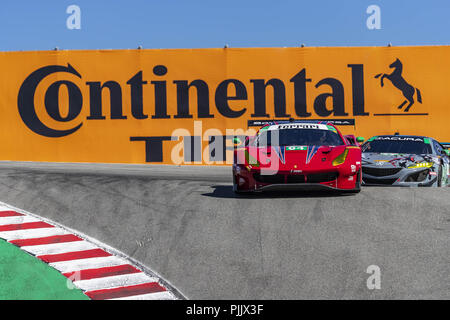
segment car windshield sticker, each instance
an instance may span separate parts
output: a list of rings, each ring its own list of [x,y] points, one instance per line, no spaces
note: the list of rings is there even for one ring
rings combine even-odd
[[[379,137],[374,137],[375,140],[379,140],[398,141],[413,141],[424,142],[424,139],[417,137],[410,137],[392,136],[377,136]]]
[[[288,124],[284,124],[274,125],[270,126],[268,130],[274,130],[293,129],[315,129],[324,130],[328,130],[330,129],[326,126],[328,125],[320,124],[316,124],[310,123],[312,124],[304,123],[292,123]]]
[[[286,149],[286,151],[292,151],[303,150],[307,150],[307,146],[287,146]]]

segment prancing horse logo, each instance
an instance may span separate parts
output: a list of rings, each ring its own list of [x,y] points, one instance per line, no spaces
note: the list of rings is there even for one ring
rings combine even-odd
[[[389,67],[394,69],[392,73],[390,74],[381,73],[376,75],[375,78],[379,78],[381,76],[380,80],[381,82],[381,87],[385,86],[383,81],[385,77],[386,78],[391,81],[393,85],[401,91],[402,91],[403,95],[406,99],[403,103],[398,106],[398,109],[401,109],[408,101],[409,103],[403,112],[408,112],[410,108],[414,103],[414,93],[416,93],[417,102],[422,103],[422,99],[421,94],[419,89],[414,87],[405,81],[405,80],[402,76],[402,72],[403,66],[400,60],[397,58]]]

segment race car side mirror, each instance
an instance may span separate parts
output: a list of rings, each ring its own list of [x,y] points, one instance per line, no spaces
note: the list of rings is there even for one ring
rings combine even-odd
[[[232,139],[234,145],[237,146],[241,144],[242,142],[240,138],[238,137],[234,137],[233,140]]]
[[[442,153],[445,155],[450,156],[450,150],[446,149],[445,149],[441,151],[443,152]]]
[[[358,143],[363,143],[365,140],[365,138],[363,137],[357,137],[356,140]]]

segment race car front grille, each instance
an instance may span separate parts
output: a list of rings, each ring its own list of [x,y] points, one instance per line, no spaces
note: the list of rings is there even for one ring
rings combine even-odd
[[[285,175],[283,174],[265,175],[258,173],[254,173],[254,175],[253,176],[256,181],[263,183],[282,184],[286,183],[285,182]]]
[[[323,173],[311,174],[307,175],[307,181],[305,182],[312,183],[316,183],[327,182],[332,181],[337,179],[338,175],[338,173],[336,172],[325,172],[327,173]]]
[[[288,175],[287,178],[287,183],[305,183],[305,176],[303,175]]]
[[[392,185],[396,180],[396,178],[390,179],[376,179],[364,177],[363,180],[366,184],[370,184],[387,185]]]
[[[415,173],[409,175],[405,180],[405,182],[421,182],[425,180],[429,174],[430,170],[428,169],[417,172],[413,172]]]
[[[368,167],[364,167],[362,168],[363,174],[372,175],[370,176],[380,177],[394,175],[401,171],[403,169],[401,168],[380,168]]]
[[[337,179],[339,173],[335,172],[328,172],[326,173],[320,173],[304,175],[300,174],[281,174],[267,175],[263,175],[259,173],[254,173],[253,177],[257,181],[263,183],[279,184],[302,183],[319,183],[332,181]]]

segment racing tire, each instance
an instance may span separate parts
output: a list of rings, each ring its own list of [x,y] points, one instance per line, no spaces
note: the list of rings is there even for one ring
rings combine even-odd
[[[236,194],[242,194],[245,192],[241,190],[240,190],[236,181],[236,175],[233,174],[233,192]]]
[[[439,165],[439,168],[437,178],[437,187],[442,187],[442,176],[443,174],[442,165]]]

